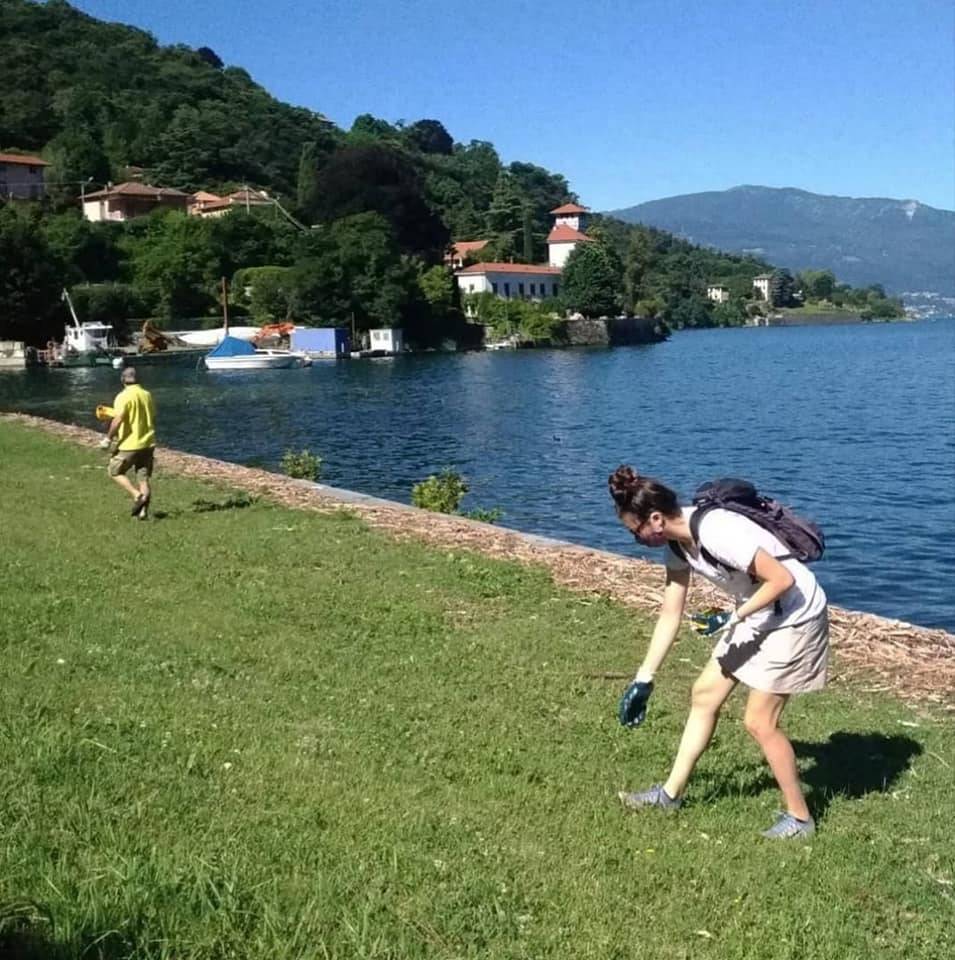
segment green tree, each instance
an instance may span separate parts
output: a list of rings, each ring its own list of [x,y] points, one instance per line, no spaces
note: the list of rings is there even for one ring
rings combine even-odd
[[[296,199],[299,210],[306,211],[314,210],[317,204],[318,194],[318,165],[319,157],[318,146],[313,140],[303,145],[300,156],[298,174]]]
[[[544,259],[546,252],[544,241],[552,226],[551,210],[567,202],[576,202],[577,198],[570,190],[565,177],[533,164],[514,161],[506,168],[520,191],[526,205],[530,207],[531,231],[533,238],[533,251],[525,251],[525,262],[537,262]],[[525,227],[525,239],[528,234]]]
[[[447,268],[440,265],[436,265],[422,272],[418,280],[423,297],[435,315],[444,317],[449,314],[454,306],[456,297],[456,286],[453,277]]]
[[[818,300],[831,298],[836,286],[836,278],[831,270],[804,270],[799,275],[798,283],[801,287],[805,298]]]
[[[638,299],[633,308],[635,315],[652,319],[662,315],[664,313],[666,306],[663,300],[656,298]]]
[[[789,270],[784,268],[778,268],[772,272],[769,286],[770,292],[770,301],[774,307],[787,307],[793,305],[795,290],[795,280]]]
[[[422,180],[413,163],[401,152],[385,144],[372,143],[366,145],[350,146],[337,151],[319,171],[316,204],[310,212],[315,219],[327,223],[362,213],[377,213],[390,223],[398,244],[402,251],[420,256],[430,262],[439,262],[450,239],[448,230],[425,200]]]
[[[496,241],[502,256],[508,251],[513,256],[517,250],[518,240],[524,225],[524,200],[515,179],[502,170],[498,177],[486,216],[485,225],[485,236],[489,239]]]
[[[71,283],[77,282],[96,283],[115,281],[119,279],[122,265],[120,243],[123,233],[123,225],[111,223],[92,223],[84,218],[78,209],[72,209],[43,219],[42,227],[47,243],[57,259],[64,264],[67,274],[64,279]]]
[[[522,217],[522,221],[523,259],[525,263],[533,263],[535,259],[536,245],[534,231],[533,212],[530,203],[525,203],[523,208]]]
[[[418,283],[419,268],[416,262],[402,257],[393,232],[387,220],[376,213],[363,213],[334,221],[325,229],[306,239],[301,258],[293,268],[291,306],[294,317],[318,325],[345,325],[363,331],[376,326],[402,325],[410,319],[411,309],[423,301]]]
[[[36,215],[27,211],[21,213],[12,205],[0,205],[0,299],[0,339],[22,340],[34,346],[43,346],[50,337],[61,339],[67,316],[60,299],[66,266],[49,246]]]
[[[372,139],[388,139],[397,140],[399,136],[399,131],[396,127],[384,120],[377,118],[367,112],[356,117],[349,132],[350,138],[355,142],[366,142]]]
[[[653,307],[658,313],[662,308],[662,302],[644,296],[645,281],[652,268],[654,260],[654,253],[649,233],[644,229],[634,229],[631,234],[624,261],[624,298],[627,305],[635,309],[635,305],[639,302],[644,304],[644,312],[635,311],[641,315],[649,315],[645,311],[660,302],[659,308]]]
[[[81,185],[86,185],[86,192],[106,184],[111,178],[110,163],[102,144],[87,127],[79,125],[66,127],[52,139],[45,150],[51,165],[47,170],[46,177],[49,184],[48,193],[53,202],[61,206],[71,202],[81,194]]]
[[[745,324],[747,317],[746,309],[742,302],[736,298],[714,305],[711,314],[713,323],[719,327],[741,326]]]
[[[595,241],[578,243],[568,258],[561,277],[561,294],[569,309],[580,313],[587,317],[596,317],[615,314],[619,308],[623,289],[623,266],[610,244]]]
[[[292,268],[271,265],[245,268],[236,271],[232,281],[232,296],[235,301],[247,307],[251,316],[257,322],[265,324],[284,321],[289,318],[292,306],[293,284],[293,273]]]
[[[216,310],[217,297],[215,284],[219,261],[210,242],[208,224],[201,219],[177,212],[155,214],[144,221],[131,223],[122,244],[129,253],[133,287],[138,295],[146,304],[152,304],[158,315],[167,319],[196,317]]]
[[[678,299],[668,312],[666,319],[670,326],[678,329],[687,328],[703,328],[713,326],[712,303],[699,295],[691,295]]]
[[[437,154],[452,155],[454,143],[452,138],[443,125],[439,121],[431,119],[422,119],[406,127],[403,132],[405,141],[415,149],[426,154]]]

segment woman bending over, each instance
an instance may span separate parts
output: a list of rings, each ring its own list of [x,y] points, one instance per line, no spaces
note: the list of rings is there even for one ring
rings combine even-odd
[[[714,648],[713,655],[693,685],[690,711],[669,778],[641,792],[619,794],[626,809],[678,808],[695,765],[710,742],[723,704],[740,682],[749,688],[744,727],[760,746],[783,795],[784,811],[763,836],[774,838],[804,837],[814,833],[815,825],[804,799],[792,745],[778,725],[790,694],[819,690],[825,685],[829,647],[827,597],[810,570],[793,557],[777,536],[746,517],[721,507],[705,510],[695,538],[691,521],[695,507],[681,507],[674,492],[657,481],[637,474],[630,466],[621,466],[609,477],[609,488],[620,520],[642,544],[665,550],[666,580],[662,604],[644,660],[624,699],[640,720],[656,673],[670,650],[681,624],[691,572],[701,575],[731,596],[736,605]]]

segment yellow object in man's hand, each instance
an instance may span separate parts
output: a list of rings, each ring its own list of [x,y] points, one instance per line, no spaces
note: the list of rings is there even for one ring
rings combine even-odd
[[[96,419],[106,422],[106,421],[110,421],[114,418],[115,414],[114,408],[108,405],[98,404],[95,410]]]

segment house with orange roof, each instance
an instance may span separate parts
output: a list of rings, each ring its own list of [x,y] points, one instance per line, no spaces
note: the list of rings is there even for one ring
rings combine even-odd
[[[40,157],[32,154],[0,153],[0,198],[36,200],[41,199],[45,194],[44,171],[49,164]]]
[[[202,215],[202,211],[210,204],[220,204],[225,198],[219,195],[203,190],[199,190],[191,195],[187,207],[187,212],[191,215]]]
[[[485,248],[488,244],[488,240],[477,240],[473,241],[460,241],[453,243],[444,258],[445,264],[455,269],[460,269],[464,267],[465,260],[470,254],[474,254]]]
[[[265,191],[257,190],[246,187],[231,193],[223,197],[219,197],[203,202],[199,208],[191,212],[203,217],[220,217],[237,208],[249,210],[253,207],[269,206],[274,202]]]
[[[129,181],[116,185],[110,185],[102,190],[85,194],[81,201],[85,218],[93,222],[107,221],[114,222],[122,222],[149,214],[158,209],[172,209],[185,211],[189,200],[189,195],[181,191],[170,188],[159,188],[133,181]]]

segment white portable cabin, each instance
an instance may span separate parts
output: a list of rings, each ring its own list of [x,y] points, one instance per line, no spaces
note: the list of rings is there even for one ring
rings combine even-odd
[[[401,328],[378,328],[369,330],[369,347],[372,352],[397,353],[402,352],[404,348],[403,337],[403,332]]]

